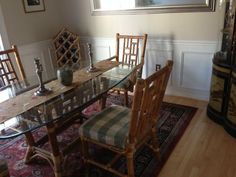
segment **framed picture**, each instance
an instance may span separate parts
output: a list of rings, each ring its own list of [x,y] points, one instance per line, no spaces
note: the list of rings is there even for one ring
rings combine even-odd
[[[45,11],[45,7],[44,0],[23,0],[23,2],[25,13],[37,12],[44,11]]]

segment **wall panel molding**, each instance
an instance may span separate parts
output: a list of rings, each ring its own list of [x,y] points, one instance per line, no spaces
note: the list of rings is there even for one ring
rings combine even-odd
[[[211,70],[211,63],[213,55],[218,49],[218,41],[193,41],[163,40],[149,37],[148,39],[145,59],[145,63],[143,77],[153,72],[155,64],[159,64],[164,65],[167,59],[171,59],[174,61],[174,65],[169,84],[168,83],[167,94],[194,98],[208,101]],[[19,48],[20,55],[26,67],[34,68],[33,61],[34,57],[41,57],[43,61],[44,67],[49,73],[55,72],[54,56],[53,47],[50,40],[17,47]],[[105,59],[111,56],[115,55],[115,38],[101,38],[97,37],[93,38],[85,37],[80,37],[80,43],[81,53],[83,53],[83,58],[87,60],[87,42],[92,44],[93,57],[95,60]]]
[[[43,72],[45,79],[51,78],[54,74],[55,70],[55,66],[53,63],[54,53],[53,51],[54,49],[50,40],[45,40],[47,41],[42,41],[35,43],[25,45],[21,46],[18,46],[19,53],[24,69],[25,67],[26,76],[30,77],[37,74],[35,72],[34,58],[40,58],[42,64],[45,71],[46,72]]]
[[[213,57],[213,53],[205,52],[187,51],[189,52],[182,51],[182,53],[180,61],[180,67],[181,65],[180,72],[180,78],[179,83],[180,87],[185,88],[204,90],[202,91],[209,91],[210,85],[206,83],[210,83],[211,76],[211,72],[207,72],[211,70],[212,63],[210,59]]]
[[[208,100],[209,96],[209,90],[211,70],[211,61],[214,53],[218,50],[219,46],[218,41],[189,41],[181,40],[163,39],[148,37],[145,60],[145,64],[144,68],[143,77],[145,77],[152,72],[155,67],[155,64],[159,64],[164,65],[167,59],[172,59],[174,62],[174,67],[171,76],[171,80],[168,85],[167,94],[175,95],[194,98],[204,100]],[[115,54],[115,38],[101,38],[97,37],[93,38],[85,37],[81,37],[81,43],[90,42],[95,49],[98,49],[102,46],[104,49],[105,47],[110,48],[109,52],[106,56],[111,56]],[[97,50],[94,58],[99,57],[99,50]],[[103,49],[101,53],[105,53]]]

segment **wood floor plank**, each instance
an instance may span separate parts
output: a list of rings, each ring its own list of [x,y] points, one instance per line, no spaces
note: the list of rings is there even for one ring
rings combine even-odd
[[[165,96],[165,101],[180,104],[198,107],[198,110],[193,119],[190,123],[185,132],[178,143],[167,161],[161,171],[158,177],[236,177],[236,138],[234,138],[227,133],[222,126],[218,125],[207,117],[206,112],[207,102],[203,101],[180,97],[172,96]]]

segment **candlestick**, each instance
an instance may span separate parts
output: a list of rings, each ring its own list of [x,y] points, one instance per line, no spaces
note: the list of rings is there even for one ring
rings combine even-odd
[[[42,64],[40,64],[40,60],[39,58],[35,58],[34,60],[36,71],[37,76],[39,81],[39,86],[38,90],[37,90],[33,93],[37,96],[43,96],[48,94],[52,92],[52,90],[47,88],[45,88],[42,78],[42,74],[43,70]]]
[[[93,55],[93,54],[91,50],[91,44],[87,43],[88,49],[88,54],[90,62],[90,65],[87,71],[88,72],[97,72],[98,70],[95,66],[94,68],[93,61],[93,57],[92,59]]]

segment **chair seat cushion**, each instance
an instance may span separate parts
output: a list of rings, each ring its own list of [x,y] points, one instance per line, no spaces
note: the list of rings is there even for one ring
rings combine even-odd
[[[126,144],[129,128],[130,121],[131,111],[129,108],[115,105],[105,109],[88,120],[79,128],[79,133],[81,137],[85,137],[99,142],[114,146],[119,148],[124,149]]]

